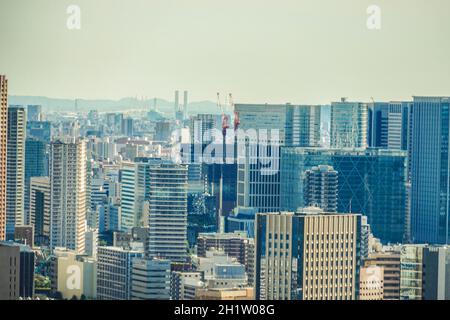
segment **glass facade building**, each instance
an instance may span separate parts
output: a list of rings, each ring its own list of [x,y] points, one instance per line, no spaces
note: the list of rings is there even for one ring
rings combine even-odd
[[[449,134],[449,115],[450,97],[414,97],[412,115],[411,171],[411,216],[412,240],[417,243],[448,244],[450,235],[449,230],[450,183]]]
[[[366,149],[333,149],[284,147],[281,151],[281,169],[280,173],[281,189],[280,194],[281,210],[294,211],[304,206],[305,172],[316,166],[323,165],[332,166],[338,173],[338,195],[337,212],[360,213],[367,216],[374,235],[384,242],[402,242],[407,228],[406,152],[398,150]]]

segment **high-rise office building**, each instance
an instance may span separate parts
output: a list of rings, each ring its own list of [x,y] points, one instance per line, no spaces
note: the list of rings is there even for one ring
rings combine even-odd
[[[21,106],[9,106],[8,113],[7,170],[7,195],[6,214],[7,218],[6,229],[6,237],[13,240],[15,226],[24,224],[25,220],[24,211],[24,193],[25,153],[26,115],[25,108]]]
[[[148,217],[144,215],[145,207],[148,202],[150,195],[150,172],[152,166],[161,163],[161,160],[157,158],[141,158],[134,161],[124,161],[121,166],[120,173],[121,199],[121,209],[120,230],[125,231],[129,231],[134,227],[141,227],[147,225],[148,221],[147,222]]]
[[[183,118],[185,121],[188,117],[188,91],[185,90],[183,94]]]
[[[194,144],[205,144],[213,142],[212,130],[216,129],[220,129],[221,119],[220,115],[212,114],[197,114],[189,118],[190,141]]]
[[[305,172],[316,166],[323,165],[332,166],[338,173],[338,195],[337,212],[343,212],[360,213],[368,217],[368,221],[375,236],[385,242],[393,242],[397,243],[403,241],[407,225],[406,162],[406,152],[399,150],[369,149],[330,149],[283,147],[281,153],[281,210],[294,211],[304,206],[305,182]]]
[[[34,230],[35,242],[38,245],[48,245],[50,240],[50,210],[51,194],[50,181],[49,177],[32,177],[30,180],[30,196],[29,219],[29,224],[33,226]]]
[[[256,300],[353,300],[358,297],[360,260],[359,245],[359,236],[361,225],[361,216],[357,214],[340,214],[324,213],[318,208],[306,208],[300,213],[287,212],[258,214],[256,220],[256,236],[255,275]]]
[[[131,300],[132,278],[132,262],[134,258],[139,258],[143,257],[143,250],[139,250],[136,248],[130,249],[126,249],[118,247],[108,247],[100,246],[98,249],[97,260],[97,300]]]
[[[237,202],[237,207],[252,207],[261,212],[275,212],[280,210],[280,193],[279,158],[280,146],[318,146],[320,142],[320,122],[321,106],[289,105],[262,105],[236,104],[235,108],[240,120],[239,129],[246,134],[237,137],[238,142],[237,155],[238,159]]]
[[[450,193],[449,182],[450,176],[449,137],[449,127],[450,119],[449,115],[450,97],[414,97],[412,116],[411,169],[411,218],[412,240],[416,243],[448,244],[450,233]]]
[[[286,104],[285,105],[257,104],[236,104],[235,109],[239,116],[240,121],[239,128],[243,130],[267,130],[269,139],[272,128],[279,130],[280,145],[297,146],[318,146],[320,142],[320,126],[321,106],[296,105]]]
[[[422,300],[450,300],[450,247],[446,246],[428,246],[423,249],[423,293]]]
[[[69,249],[74,250],[78,253],[84,253],[85,247],[86,217],[87,210],[86,205],[86,145],[84,140],[79,139],[65,142],[57,141],[51,143],[50,160],[50,170],[51,202],[50,206],[51,214],[51,231],[50,240],[52,248],[59,247],[65,247]]]
[[[150,256],[168,259],[174,262],[185,262],[187,257],[187,166],[168,163],[161,163],[150,167],[150,183],[149,206],[148,222],[149,230],[148,250]]]
[[[24,201],[25,223],[28,224],[30,223],[28,219],[29,215],[30,197],[30,179],[33,177],[37,177],[48,176],[48,163],[47,144],[41,140],[34,138],[27,138],[25,142],[25,179],[24,177],[25,184]]]
[[[8,81],[5,75],[0,75],[0,240],[6,240],[6,198],[7,190],[6,186],[7,166],[7,147],[8,109]]]
[[[170,260],[159,259],[155,258],[134,258],[132,262],[131,289],[131,299],[136,300],[170,300],[170,279],[171,265]]]
[[[390,149],[404,150],[408,150],[410,141],[409,137],[410,133],[411,117],[410,115],[412,107],[412,102],[389,102],[388,119],[388,137],[387,148]]]
[[[349,102],[344,98],[339,102],[333,102],[331,106],[330,133],[330,146],[333,148],[363,148],[367,147],[368,105],[364,103],[356,102]]]
[[[338,172],[333,169],[333,167],[325,165],[320,165],[310,169],[305,172],[305,186],[304,205],[305,207],[316,206],[322,209],[326,212],[337,212],[338,194]]]

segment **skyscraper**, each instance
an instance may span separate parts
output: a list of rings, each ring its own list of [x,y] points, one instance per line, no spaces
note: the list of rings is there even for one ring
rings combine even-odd
[[[256,298],[260,300],[353,300],[358,297],[360,260],[359,245],[359,231],[361,227],[361,216],[357,214],[337,214],[325,213],[317,208],[306,208],[298,213],[287,212],[258,214],[256,220],[256,259],[255,278]]]
[[[150,173],[150,184],[149,207],[148,224],[149,228],[148,253],[151,257],[157,257],[171,260],[173,262],[185,262],[187,257],[187,166],[168,163],[162,163],[160,164],[151,166]]]
[[[323,165],[332,166],[338,173],[338,193],[337,212],[360,213],[368,217],[368,221],[375,236],[385,242],[403,242],[407,227],[406,152],[400,150],[370,149],[331,149],[284,147],[281,152],[281,210],[294,211],[305,204],[305,176],[307,171],[316,166]]]
[[[8,110],[8,81],[5,75],[0,75],[0,240],[6,240],[6,196],[7,190],[6,186],[7,166],[7,144]]]
[[[50,181],[49,177],[32,177],[30,180],[30,193],[29,224],[34,227],[35,244],[39,245],[48,245],[50,238],[50,210],[51,194]]]
[[[423,249],[423,300],[450,300],[450,247],[446,246],[428,246]]]
[[[25,222],[24,211],[24,193],[25,153],[26,115],[25,108],[21,106],[9,106],[8,111],[8,138],[7,147],[7,196],[7,207],[6,205],[7,212],[6,235],[7,238],[13,239],[14,235],[14,229],[16,225],[21,225]]]
[[[389,118],[389,110],[390,106],[389,103],[383,102],[373,102],[368,104],[368,140],[367,145],[370,147],[387,148],[388,146]]]
[[[338,194],[338,172],[333,169],[333,167],[324,165],[320,165],[310,169],[305,172],[305,199],[304,207],[316,206],[322,209],[326,212],[337,212]]]
[[[344,98],[339,102],[334,102],[331,104],[330,135],[330,146],[333,148],[362,148],[367,147],[368,108],[367,104],[358,102],[349,102]]]
[[[275,212],[280,210],[280,178],[279,174],[280,146],[318,146],[320,142],[320,122],[321,106],[300,105],[236,104],[235,108],[240,120],[239,128],[245,134],[238,137],[237,207],[252,207],[261,212]],[[254,131],[256,137],[251,136]]]
[[[450,204],[450,189],[449,126],[450,120],[449,115],[450,97],[414,97],[412,116],[411,171],[411,218],[412,240],[417,243],[448,244],[450,233],[450,218],[449,214]]]
[[[65,142],[57,141],[51,143],[50,160],[51,210],[51,247],[65,247],[80,253],[84,253],[85,247],[86,217],[86,145],[84,140],[80,139]]]
[[[30,203],[30,181],[31,177],[40,177],[48,175],[48,161],[47,146],[45,142],[41,140],[34,138],[26,138],[25,145],[25,179],[24,177],[25,185],[24,201],[25,211],[25,224],[30,224],[28,219],[29,215]]]

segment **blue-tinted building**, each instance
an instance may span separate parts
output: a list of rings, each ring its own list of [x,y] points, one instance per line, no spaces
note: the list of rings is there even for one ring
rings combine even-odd
[[[233,233],[236,231],[245,231],[248,238],[254,238],[255,234],[254,232],[255,224],[255,217],[258,211],[254,208],[246,207],[237,207],[232,214],[227,217],[226,224],[226,229],[225,229],[227,233]]]
[[[284,147],[281,153],[281,210],[294,211],[304,206],[305,172],[315,166],[322,165],[331,165],[338,173],[338,195],[337,212],[360,213],[367,216],[374,235],[384,242],[403,242],[408,227],[407,210],[407,156],[405,151],[376,149],[333,149]]]
[[[449,113],[450,97],[414,97],[414,101],[412,113],[411,172],[411,222],[412,240],[417,243],[445,244],[449,242],[449,233],[450,179],[449,170],[450,166],[449,151]]]

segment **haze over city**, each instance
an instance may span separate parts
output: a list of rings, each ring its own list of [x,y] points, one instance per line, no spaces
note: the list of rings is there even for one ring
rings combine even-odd
[[[327,0],[323,1],[303,0],[266,1],[156,0],[150,1],[138,0],[56,1],[52,0],[32,1],[2,0],[0,4],[0,70],[11,79],[9,95],[46,96],[55,98],[116,99],[139,96],[159,97],[170,101],[176,88],[189,90],[191,101],[214,100],[216,92],[233,92],[238,102],[299,103],[327,104],[345,95],[354,100],[369,101],[372,96],[378,100],[410,100],[412,95],[441,95],[446,93],[450,85],[450,43],[448,39],[450,2],[445,0],[398,0],[394,1],[380,0]],[[367,7],[373,3],[381,8],[381,30],[370,30],[366,27]],[[72,3],[81,8],[81,30],[70,30],[66,28],[67,8]]]

